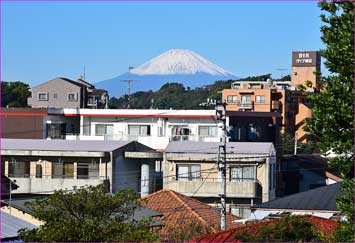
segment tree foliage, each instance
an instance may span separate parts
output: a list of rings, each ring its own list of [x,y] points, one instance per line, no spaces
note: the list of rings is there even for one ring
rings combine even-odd
[[[55,241],[59,242],[76,241],[88,241],[97,242],[108,241],[115,242],[120,241],[129,242],[152,241],[157,240],[157,235],[150,230],[149,225],[150,222],[145,220],[136,222],[128,218],[134,213],[138,205],[136,198],[131,191],[121,191],[113,195],[106,194],[103,184],[95,187],[91,186],[86,188],[75,189],[74,191],[57,191],[52,195],[45,199],[40,199],[27,205],[32,211],[34,217],[46,223],[37,229],[19,231],[19,238],[25,241],[39,241],[50,242]]]
[[[161,240],[172,242],[184,242],[193,240],[195,238],[210,234],[214,232],[217,227],[218,226],[210,225],[205,225],[195,219],[185,219],[181,218],[176,224],[177,225],[171,225],[167,230],[169,233]]]
[[[266,225],[259,229],[258,232],[251,232],[246,229],[241,232],[237,232],[234,236],[236,240],[243,242],[319,242],[330,241],[317,230],[314,225],[306,220],[300,216],[291,216],[287,215],[282,217],[279,221],[273,224]]]
[[[343,184],[343,189],[346,195],[338,200],[338,208],[347,216],[348,220],[342,227],[340,235],[343,237],[339,240],[354,241],[354,165],[354,88],[354,5],[353,1],[336,1],[332,2],[320,2],[319,5],[324,12],[321,17],[324,24],[321,28],[322,35],[322,39],[326,46],[325,50],[322,51],[322,56],[326,59],[325,64],[331,73],[328,77],[322,77],[321,82],[322,90],[310,96],[313,106],[313,117],[307,121],[307,129],[317,136],[322,152],[331,151],[338,156],[330,160],[330,164],[340,170],[345,180]]]
[[[27,107],[27,98],[30,96],[29,85],[25,83],[19,81],[15,82],[6,82],[2,81],[1,84],[1,103],[2,107]]]

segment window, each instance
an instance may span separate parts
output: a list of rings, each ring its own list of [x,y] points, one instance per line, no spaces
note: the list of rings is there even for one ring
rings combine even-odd
[[[95,127],[95,134],[96,136],[113,135],[113,124],[96,124]]]
[[[54,93],[53,96],[54,99],[57,99],[57,93]]]
[[[229,132],[230,140],[230,141],[234,142],[232,141],[241,141],[241,127],[237,126],[233,126]]]
[[[52,177],[55,178],[73,178],[74,176],[74,164],[72,163],[65,163],[61,161],[60,162],[54,163],[52,163]]]
[[[217,136],[217,127],[215,126],[199,126],[199,136],[208,136],[213,137]]]
[[[233,95],[229,95],[228,97],[227,95],[227,103],[236,103],[237,101],[237,96]]]
[[[256,98],[256,103],[265,103],[265,96],[263,95],[257,95]]]
[[[131,135],[148,136],[150,136],[150,126],[148,125],[128,125],[128,134]]]
[[[231,211],[230,213],[234,215],[238,216],[242,218],[247,219],[250,217],[251,213],[251,209],[249,207],[245,206],[233,206],[231,207]]]
[[[177,180],[185,181],[198,180],[201,178],[201,166],[199,165],[177,165],[176,176]]]
[[[252,105],[252,103],[251,96],[249,95],[243,95],[245,96],[241,96],[241,105],[248,106]]]
[[[77,166],[77,179],[81,179],[98,178],[99,176],[99,164],[94,161],[91,163],[78,163]]]
[[[42,178],[42,165],[40,164],[36,164],[36,178]]]
[[[29,162],[25,162],[9,161],[9,171],[8,173],[9,177],[19,177],[26,178],[30,176],[30,164]]]
[[[255,176],[256,168],[255,166],[245,165],[240,165],[238,166],[234,166],[230,168],[230,180],[233,181],[254,180],[256,179]]]
[[[68,101],[77,101],[77,97],[78,98],[76,93],[68,93]]]
[[[41,101],[48,101],[48,93],[46,92],[39,92],[38,95],[38,100]]]

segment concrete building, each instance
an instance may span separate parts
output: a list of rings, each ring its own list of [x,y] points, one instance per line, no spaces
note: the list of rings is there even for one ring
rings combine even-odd
[[[103,183],[107,186],[107,190],[111,192],[116,192],[123,189],[131,189],[139,193],[143,196],[161,188],[156,188],[157,181],[161,179],[161,174],[154,171],[155,161],[162,159],[162,154],[146,146],[134,141],[77,141],[55,140],[27,139],[2,139],[1,144],[1,155],[2,172],[11,179],[14,179],[19,187],[15,193],[34,193],[45,194],[61,189],[71,189],[75,186],[96,185]]]
[[[107,90],[97,89],[91,84],[82,79],[79,79],[75,81],[65,78],[59,77],[54,79],[53,79],[36,86],[30,89],[31,95],[28,99],[28,104],[33,108],[92,108],[96,109],[101,108],[108,108],[108,95]]]
[[[306,88],[306,92],[313,92],[319,88],[319,79],[314,72],[320,72],[320,56],[319,52],[300,52],[296,51],[292,53],[292,71],[291,80],[279,81],[268,80],[264,81],[237,81],[232,83],[230,89],[224,89],[222,93],[222,99],[227,101],[227,111],[234,111],[267,112],[279,112],[282,118],[281,128],[282,132],[288,132],[291,134],[297,134],[299,142],[308,141],[308,134],[303,130],[305,119],[312,116],[311,104],[302,91],[298,90],[298,85],[305,85],[307,80],[311,83]]]
[[[229,142],[227,145],[227,193],[226,197],[228,209],[234,214],[243,218],[248,218],[250,214],[250,206],[256,203],[266,202],[275,198],[275,174],[276,152],[272,143],[252,142]],[[198,142],[182,141],[180,142],[170,142],[165,151],[163,163],[163,175],[164,173],[163,185],[164,189],[170,189],[188,196],[194,197],[206,203],[213,205],[219,204],[220,200],[218,195],[221,193],[221,181],[217,167],[218,148],[221,143],[211,142]]]

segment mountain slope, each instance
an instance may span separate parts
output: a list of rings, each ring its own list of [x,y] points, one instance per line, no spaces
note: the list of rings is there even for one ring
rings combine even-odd
[[[217,80],[226,80],[238,78],[234,74],[227,71],[197,54],[189,50],[179,49],[174,49],[163,53],[138,67],[130,71],[130,74],[126,73],[108,80],[101,81],[95,84],[96,87],[108,90],[111,96],[118,96],[127,93],[127,84],[120,81],[130,79],[138,81],[131,84],[131,88],[132,92],[139,91],[157,90],[164,84],[170,82],[177,82],[182,84],[187,87],[193,88],[210,84]]]

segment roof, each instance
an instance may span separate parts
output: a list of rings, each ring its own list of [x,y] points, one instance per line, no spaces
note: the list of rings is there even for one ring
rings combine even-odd
[[[11,190],[16,190],[19,186],[6,176],[3,174],[1,174],[1,183],[2,185],[6,185],[9,190],[10,188],[9,182],[10,184],[11,182]]]
[[[46,151],[58,151],[89,152],[111,152],[120,148],[132,142],[133,141],[101,141],[69,140],[55,140],[33,139],[9,139],[1,138],[1,150],[23,150]]]
[[[203,142],[181,141],[174,141],[169,143],[164,152],[173,153],[195,153],[212,154],[216,154],[218,151],[218,147],[223,144],[219,142]],[[273,144],[270,142],[227,142],[227,153],[232,154],[270,154],[271,151],[274,150]]]
[[[159,218],[159,221],[163,222],[165,225],[160,232],[161,240],[167,240],[170,231],[180,224],[186,223],[189,220],[198,222],[207,227],[211,227],[214,232],[219,228],[220,222],[220,212],[211,206],[208,205],[197,200],[186,196],[172,190],[163,189],[147,196],[141,199],[141,204],[146,207],[163,213],[163,216]],[[227,213],[227,226],[232,227],[237,224],[232,222],[239,218]]]
[[[272,225],[276,224],[279,220],[271,220],[269,221],[261,221],[236,227],[236,228],[216,233],[208,235],[195,239],[194,242],[239,242],[241,241],[235,238],[235,234],[244,232],[245,229],[251,234],[257,234],[260,229],[268,225]],[[311,223],[321,231],[324,235],[329,236],[333,234],[338,224],[336,221],[330,219],[326,219],[314,216],[303,216],[302,218]]]
[[[1,211],[1,239],[17,237],[17,233],[19,229],[25,228],[32,229],[36,228],[38,227],[34,225],[29,223],[28,222],[9,214],[5,212]]]
[[[56,77],[56,78],[46,81],[37,85],[33,87],[30,88],[32,89],[38,87],[48,82],[60,79],[60,80],[65,81],[74,85],[81,87],[83,87],[83,84],[80,83],[70,79],[62,77]]]
[[[336,204],[336,198],[342,194],[341,187],[341,183],[336,183],[331,185],[320,187],[307,191],[294,194],[260,204],[253,207],[255,209],[263,210],[264,209],[284,209],[292,211],[302,211],[306,210],[321,211],[332,211],[338,212]]]

